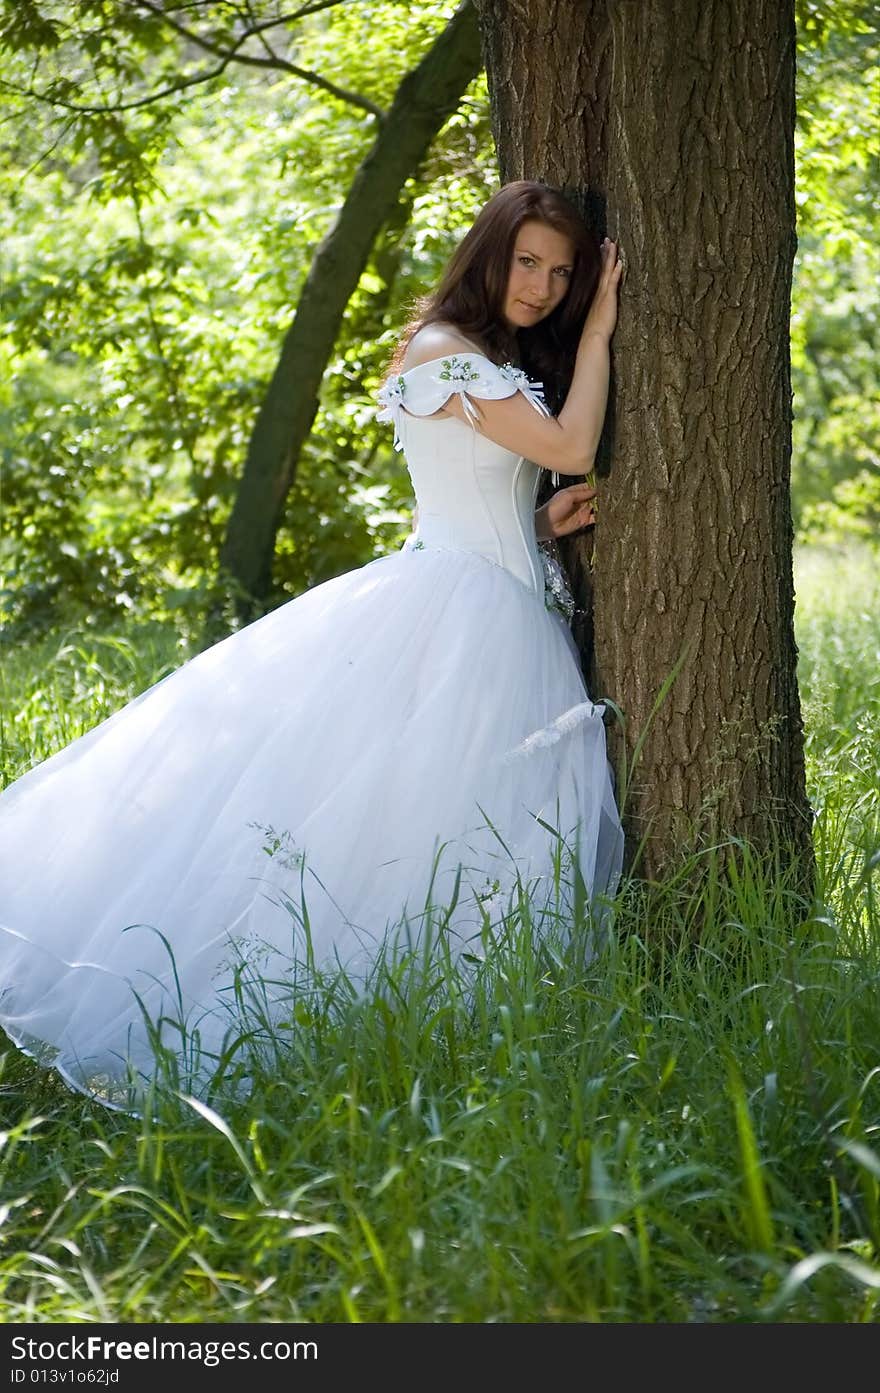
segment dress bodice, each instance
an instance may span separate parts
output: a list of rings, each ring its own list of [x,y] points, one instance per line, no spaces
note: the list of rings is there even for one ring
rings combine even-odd
[[[411,545],[439,546],[479,553],[508,570],[539,595],[543,595],[543,573],[535,534],[534,513],[541,471],[529,461],[506,450],[455,417],[424,418],[404,414],[400,435],[417,502],[419,523]]]
[[[508,571],[541,598],[544,593],[544,568],[535,533],[534,515],[541,470],[534,463],[488,439],[473,427],[476,414],[471,398],[500,399],[521,391],[537,410],[546,415],[540,387],[511,365],[500,367],[476,352],[428,361],[390,380],[379,394],[383,409],[378,418],[395,422],[395,445],[403,450],[413,485],[418,511],[418,530],[407,545],[464,550],[480,554]],[[468,423],[455,416],[434,416],[454,392],[461,396]]]

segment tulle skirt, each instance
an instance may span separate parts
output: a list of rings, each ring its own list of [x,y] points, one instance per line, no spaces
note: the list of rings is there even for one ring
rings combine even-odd
[[[564,925],[578,885],[601,923],[600,907],[617,887],[623,843],[606,753],[603,709],[589,701],[564,621],[509,572],[476,554],[429,548],[406,549],[317,587],[196,657],[87,734],[24,776],[0,796],[0,1023],[12,1039],[79,1087],[112,1101],[151,1079],[162,1051],[186,1060],[194,1090],[242,1029],[240,1014],[249,992],[259,997],[264,1025],[295,1009],[296,984],[336,966],[362,980],[380,952],[417,947],[432,934],[446,953],[480,958],[491,926],[526,892],[535,921]]]

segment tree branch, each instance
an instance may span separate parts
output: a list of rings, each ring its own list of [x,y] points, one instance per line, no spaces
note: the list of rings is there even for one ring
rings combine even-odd
[[[183,25],[169,15],[153,0],[134,0],[139,8],[147,11],[166,24],[182,37],[208,52],[248,66],[285,71],[345,102],[368,112],[380,121],[384,119],[385,111],[369,99],[340,87],[310,70],[304,69],[277,55],[266,45],[270,57],[260,58],[253,55],[239,53],[238,49],[251,37],[260,36],[267,30],[341,2],[341,0],[325,0],[325,3],[302,7],[300,11],[273,19],[252,24],[237,39],[232,50],[227,49]]]
[[[145,107],[196,85],[210,81],[221,75],[232,61],[252,66],[283,70],[343,101],[356,106],[374,116],[381,123],[386,115],[380,107],[368,99],[339,87],[316,73],[279,58],[275,61],[238,54],[237,50],[255,31],[250,29],[239,37],[233,49],[225,50],[189,32],[182,26],[169,20],[172,27],[185,37],[208,51],[221,55],[220,63],[208,71],[190,76],[139,99],[103,105],[87,105],[70,102],[50,92],[20,87],[0,78],[0,89],[78,114],[89,115],[110,115]]]
[[[275,53],[264,32],[257,33],[258,42],[265,53],[278,65],[285,61]],[[244,0],[245,11],[251,24],[256,24],[257,22],[253,11],[252,0]],[[342,0],[332,0],[332,3],[340,3]]]
[[[228,58],[215,68],[207,72],[189,77],[140,99],[111,105],[95,106],[81,105],[67,101],[59,96],[29,88],[21,88],[0,78],[0,89],[79,114],[100,115],[110,115],[146,106],[190,87],[210,80],[221,74],[232,60]]]
[[[339,4],[346,3],[351,4],[353,0],[315,0],[315,3],[306,4],[292,14],[289,18],[296,19],[302,18],[335,6]]]

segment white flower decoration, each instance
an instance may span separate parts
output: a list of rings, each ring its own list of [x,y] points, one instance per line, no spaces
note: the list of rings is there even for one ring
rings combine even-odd
[[[403,448],[400,438],[400,422],[407,385],[403,375],[399,374],[389,378],[379,390],[376,398],[380,405],[380,410],[375,414],[378,422],[393,422],[395,428],[394,435],[394,449],[399,450]]]
[[[531,381],[525,371],[509,362],[505,362],[499,369],[500,374],[525,396],[528,401],[542,414],[549,414],[544,399],[543,384]]]
[[[383,414],[379,415],[378,420],[390,420],[395,410],[402,405],[406,390],[406,383],[402,374],[390,378],[380,389],[377,394],[377,398],[383,409]]]
[[[517,388],[522,390],[532,385],[527,375],[523,369],[517,367],[509,362],[505,362],[499,369],[500,373]]]

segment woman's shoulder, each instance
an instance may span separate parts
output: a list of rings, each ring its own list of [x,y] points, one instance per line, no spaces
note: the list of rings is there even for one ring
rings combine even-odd
[[[467,336],[454,325],[443,322],[435,322],[423,326],[414,333],[407,344],[401,366],[403,373],[426,363],[449,357],[473,355],[491,363],[484,346]]]
[[[461,413],[473,423],[476,418],[470,399],[501,400],[521,392],[541,415],[549,414],[543,400],[541,385],[530,380],[524,371],[508,362],[500,365],[488,356],[483,348],[454,326],[440,322],[422,326],[410,338],[398,367],[391,373],[377,395],[381,409],[376,419],[395,422],[395,446],[401,449],[399,429],[403,414],[425,416],[441,412],[453,396],[461,397]]]

